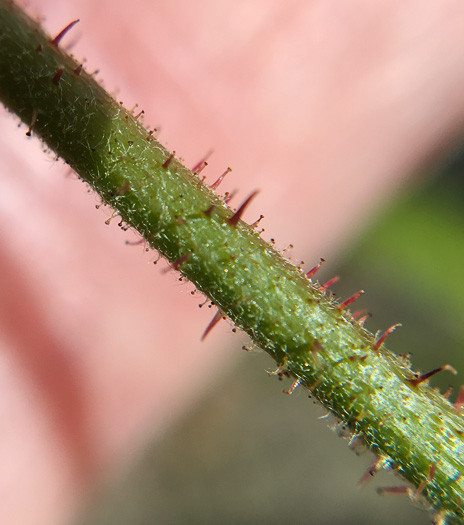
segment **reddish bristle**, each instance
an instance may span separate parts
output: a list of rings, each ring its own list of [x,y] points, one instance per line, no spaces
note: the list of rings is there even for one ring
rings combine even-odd
[[[51,44],[56,47],[60,44],[59,43],[66,33],[75,25],[79,22],[79,19],[77,19],[71,22],[64,28],[51,40]]]
[[[170,155],[165,161],[162,165],[163,168],[166,169],[168,168],[175,156],[176,151],[173,151]]]
[[[58,69],[58,70],[52,79],[53,84],[58,85],[62,75],[64,71],[64,68],[62,67]]]
[[[373,478],[373,477],[378,471],[380,469],[384,462],[383,458],[375,458],[373,462],[372,462],[358,482],[359,487],[364,485]]]
[[[458,393],[457,398],[453,406],[455,407],[455,409],[460,411],[464,405],[464,385],[462,385],[459,390]]]
[[[256,228],[260,222],[264,217],[265,216],[261,215],[260,216],[255,222],[250,225],[251,228]]]
[[[134,246],[143,244],[145,241],[145,239],[141,239],[135,241],[131,241],[127,240],[125,242],[126,245],[130,245]]]
[[[209,187],[213,190],[216,190],[219,186],[227,174],[231,172],[232,171],[231,168],[228,167],[223,174],[219,176],[219,178]]]
[[[172,263],[171,263],[169,267],[163,270],[163,273],[167,273],[171,270],[179,271],[180,267],[183,263],[187,261],[191,254],[187,253],[186,253],[178,259]]]
[[[366,355],[352,355],[347,358],[352,362],[357,362],[355,361],[361,362],[365,361],[368,357],[368,354],[364,354]]]
[[[453,390],[453,388],[454,387],[450,386],[449,387],[445,393],[444,392],[443,396],[445,399],[449,399],[450,396]]]
[[[291,395],[296,388],[301,384],[301,379],[298,379],[294,381],[288,390],[284,389],[281,391],[285,394]]]
[[[420,484],[418,486],[414,494],[413,500],[414,502],[418,502],[420,497],[426,486],[432,482],[434,478],[436,469],[436,463],[432,463],[430,466],[429,474],[427,478],[427,479],[422,480]]]
[[[414,503],[418,503],[419,500],[422,493],[425,488],[429,483],[429,481],[427,480],[423,480],[418,486],[416,490],[412,499],[412,500]]]
[[[360,316],[363,314],[365,315],[367,313],[366,309],[361,309],[352,313],[351,316],[354,321]]]
[[[394,486],[392,487],[382,487],[377,489],[377,493],[381,495],[389,494],[390,495],[411,495],[411,490],[409,487],[403,486]]]
[[[236,226],[238,222],[241,218],[244,212],[254,197],[258,194],[258,190],[256,190],[247,198],[233,215],[228,219],[228,223],[232,226]]]
[[[211,150],[193,167],[191,171],[197,174],[207,165],[207,159],[211,156],[212,152],[212,150]]]
[[[325,293],[331,285],[338,281],[339,280],[339,276],[336,276],[334,277],[319,287],[319,289],[321,293]]]
[[[275,370],[268,372],[268,376],[278,376],[280,380],[281,379],[282,379],[286,370],[283,366],[278,366]]]
[[[203,161],[203,162],[196,166],[195,166],[193,170],[192,170],[194,174],[199,175],[208,164],[206,161]]]
[[[202,337],[201,336],[201,341],[205,341],[204,340],[214,327],[218,324],[221,319],[223,319],[224,315],[220,310],[218,310],[212,320],[207,327]]]
[[[227,206],[229,203],[232,199],[237,193],[237,190],[235,190],[230,193],[225,192],[227,193],[224,196],[224,201]]]
[[[38,110],[34,108],[31,120],[31,123],[28,129],[25,134],[27,135],[25,136],[31,136],[32,132],[32,130],[37,120],[38,112]]]
[[[75,71],[73,71],[76,76],[79,76],[82,70],[83,66],[84,65],[80,64],[73,70]]]
[[[428,478],[430,482],[434,480],[436,469],[436,463],[432,463],[430,466],[429,476]]]
[[[206,216],[210,217],[212,213],[216,206],[213,204],[204,212]]]
[[[320,268],[325,261],[325,259],[321,258],[319,263],[306,273],[306,277],[309,279],[311,279],[316,273]]]
[[[113,219],[119,215],[117,211],[114,211],[111,216],[107,219],[105,220],[105,224],[108,225],[110,224]]]
[[[177,271],[178,271],[180,267],[183,263],[187,261],[190,256],[190,254],[188,253],[182,256],[174,262],[172,264],[172,268]]]
[[[371,314],[369,313],[365,315],[358,320],[358,324],[361,326],[365,326],[364,325],[367,320],[367,319],[371,317]]]
[[[399,323],[392,326],[385,331],[376,341],[374,345],[374,348],[377,352],[388,336],[393,332],[399,327],[402,325]]]
[[[413,379],[407,379],[405,380],[413,386],[416,387],[425,381],[426,381],[432,377],[440,372],[447,370],[451,372],[456,375],[456,373],[457,373],[455,369],[449,365],[445,365],[441,367],[433,370],[432,371],[425,374],[420,375],[420,376]]]
[[[345,309],[348,306],[358,299],[359,297],[365,293],[364,290],[360,290],[347,299],[343,302],[338,305],[338,308],[341,310]]]
[[[321,343],[316,339],[315,338],[313,345],[310,349],[311,355],[315,364],[319,367],[319,358],[318,356],[319,352],[323,351],[324,349]]]

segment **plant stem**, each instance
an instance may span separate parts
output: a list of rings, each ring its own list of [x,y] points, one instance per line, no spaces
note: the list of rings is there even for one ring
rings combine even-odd
[[[351,430],[354,438],[362,439],[382,459],[382,465],[395,469],[417,489],[411,492],[412,498],[425,497],[441,516],[464,517],[461,505],[464,494],[464,422],[459,410],[410,370],[409,365],[388,351],[381,340],[375,338],[354,320],[342,304],[338,305],[323,288],[315,284],[234,214],[219,196],[177,160],[126,110],[100,87],[88,74],[11,1],[0,0],[0,100],[40,137],[80,175],[121,218],[122,222],[134,228],[217,306],[221,315],[227,316],[277,361],[280,374],[291,376],[309,390]]]

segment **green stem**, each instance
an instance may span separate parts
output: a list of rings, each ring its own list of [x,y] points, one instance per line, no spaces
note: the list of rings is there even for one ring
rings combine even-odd
[[[227,316],[275,359],[282,373],[296,379],[307,388],[382,459],[382,464],[395,469],[421,493],[442,516],[464,517],[461,501],[464,496],[464,421],[457,409],[441,395],[425,383],[419,383],[408,365],[392,354],[319,287],[269,245],[249,226],[240,220],[235,224],[234,212],[193,173],[176,160],[135,118],[111,97],[70,57],[61,51],[42,30],[10,1],[0,0],[0,98],[6,107],[15,113],[81,176],[124,221],[138,231],[150,244],[170,261]]]

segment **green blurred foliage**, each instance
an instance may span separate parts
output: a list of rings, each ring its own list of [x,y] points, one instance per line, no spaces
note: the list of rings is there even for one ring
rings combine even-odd
[[[366,303],[374,316],[366,326],[372,330],[373,325],[382,330],[399,321],[404,326],[388,339],[388,346],[397,353],[404,354],[411,353],[413,368],[425,372],[448,363],[464,373],[464,283],[463,275],[464,257],[464,157],[459,155],[448,165],[444,167],[424,185],[402,196],[388,209],[346,259],[341,270],[345,282],[362,278],[362,286],[367,290]],[[430,381],[445,390],[451,384],[457,389],[464,379],[445,372]]]

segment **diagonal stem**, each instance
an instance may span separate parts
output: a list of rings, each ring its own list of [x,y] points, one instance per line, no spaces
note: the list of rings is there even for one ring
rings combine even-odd
[[[337,305],[323,286],[318,286],[268,244],[191,171],[186,168],[169,152],[125,109],[109,95],[70,57],[11,1],[0,0],[0,98],[5,106],[15,113],[86,181],[121,218],[122,222],[134,228],[156,249],[213,301],[223,315],[227,316],[275,359],[279,366],[279,374],[289,375],[309,390],[380,457],[382,464],[395,469],[418,489],[411,491],[412,497],[424,496],[442,516],[464,517],[461,503],[464,496],[464,423],[459,410],[412,372],[409,367],[386,349],[382,337],[377,340],[346,312],[347,301]]]

